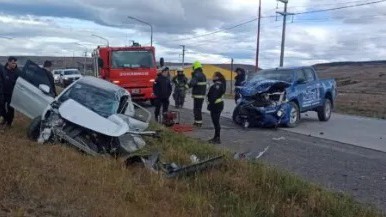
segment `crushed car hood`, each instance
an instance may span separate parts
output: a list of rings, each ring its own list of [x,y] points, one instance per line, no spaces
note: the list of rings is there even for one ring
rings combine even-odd
[[[73,123],[86,128],[105,135],[116,137],[122,136],[124,134],[129,130],[128,124],[117,115],[112,115],[107,118],[101,116],[89,109],[77,102],[71,99],[66,100],[59,108],[59,112],[62,117],[67,120]]]
[[[247,82],[244,86],[245,87],[240,88],[240,94],[247,97],[249,96],[253,96],[257,94],[259,94],[276,91],[280,90],[283,91],[291,85],[290,83],[282,81],[276,80],[267,80],[255,79],[257,80],[252,80]]]

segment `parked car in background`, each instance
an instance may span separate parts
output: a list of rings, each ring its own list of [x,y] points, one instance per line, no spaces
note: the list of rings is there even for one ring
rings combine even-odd
[[[55,69],[57,70],[53,70],[52,72],[54,79],[55,84],[59,84],[60,80],[60,75],[62,70],[60,69]]]
[[[336,88],[336,81],[333,79],[319,79],[313,67],[294,67],[292,68],[281,68],[269,69],[260,71],[252,78],[240,89],[241,98],[238,102],[233,114],[233,118],[234,122],[245,127],[253,126],[270,127],[282,125],[289,127],[294,127],[299,123],[301,113],[311,111],[317,112],[320,121],[327,121],[331,118],[331,113],[337,93]]]
[[[78,69],[65,69],[61,71],[60,78],[60,83],[63,87],[67,87],[69,85],[73,82],[83,77]]]

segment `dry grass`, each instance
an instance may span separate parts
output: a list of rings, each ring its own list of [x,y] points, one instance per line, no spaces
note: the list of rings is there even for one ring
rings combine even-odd
[[[338,85],[338,95],[336,103],[336,112],[348,114],[386,119],[386,65],[382,64],[366,63],[359,65],[328,66],[321,66],[317,67],[319,76],[323,78],[335,78]]]
[[[233,160],[227,157],[221,167],[194,176],[177,179],[167,179],[138,167],[128,169],[122,166],[122,162],[108,158],[88,157],[71,148],[60,145],[39,145],[26,139],[25,132],[26,119],[18,116],[14,128],[1,136],[0,145],[0,215],[21,216],[168,216],[265,216],[345,216],[349,217],[358,216],[369,217],[378,216],[374,211],[362,207],[347,197],[326,192],[318,187],[309,184],[293,176],[262,165]],[[188,163],[189,155],[194,153],[203,158],[209,155],[225,154],[199,141],[165,131],[161,140],[150,140],[148,148],[162,151],[164,159]]]

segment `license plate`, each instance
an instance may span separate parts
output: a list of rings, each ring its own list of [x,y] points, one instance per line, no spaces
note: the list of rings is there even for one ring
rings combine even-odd
[[[140,94],[141,92],[141,90],[139,89],[133,89],[130,91],[134,94]]]

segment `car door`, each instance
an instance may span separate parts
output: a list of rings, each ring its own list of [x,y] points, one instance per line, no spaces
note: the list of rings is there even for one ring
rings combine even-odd
[[[321,103],[321,99],[320,94],[321,96],[321,91],[320,93],[321,87],[320,82],[317,81],[315,73],[311,68],[304,68],[303,70],[305,75],[306,81],[306,86],[305,99],[308,103],[307,104],[307,108],[310,109],[319,106]]]
[[[19,77],[16,82],[11,101],[11,106],[23,114],[32,119],[42,114],[47,107],[54,99],[53,90],[49,90],[46,94],[43,90],[44,88],[38,88],[45,85],[45,88],[49,87],[50,87],[50,82],[48,76],[45,71],[36,64],[31,61],[27,61]]]
[[[299,104],[300,111],[303,111],[304,105],[306,105],[307,101],[306,103],[304,99],[303,100],[304,96],[306,87],[306,78],[303,70],[299,69],[295,71],[295,93],[297,97]]]

